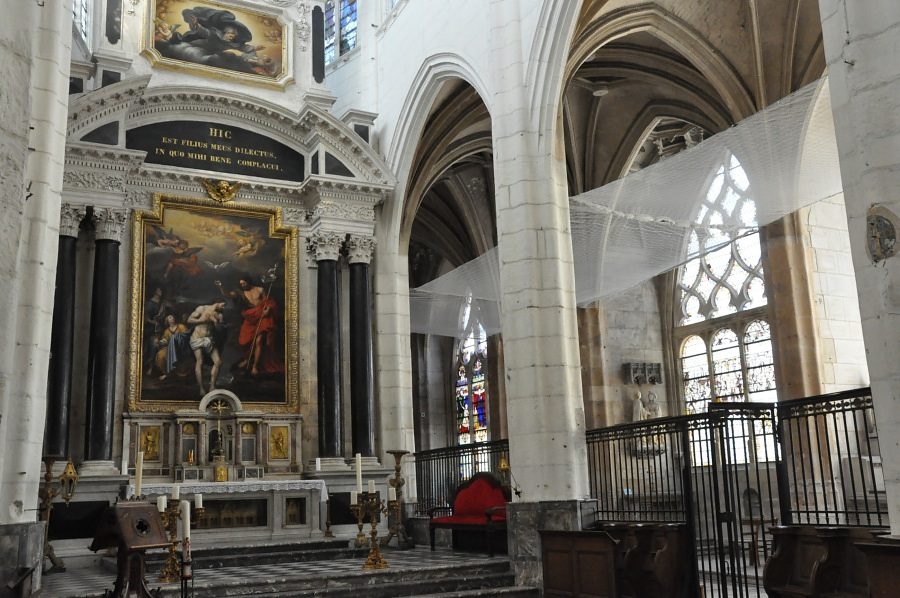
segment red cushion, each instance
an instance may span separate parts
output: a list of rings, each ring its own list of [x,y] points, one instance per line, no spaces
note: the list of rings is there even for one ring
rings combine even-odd
[[[482,522],[486,521],[485,512],[488,508],[506,505],[506,499],[501,488],[492,486],[487,480],[480,477],[456,495],[453,507],[454,516],[478,516],[482,518]]]
[[[483,514],[479,516],[474,515],[462,516],[457,516],[457,515],[445,517],[435,518],[431,522],[435,524],[453,524],[466,525],[481,526],[487,524],[487,517]]]

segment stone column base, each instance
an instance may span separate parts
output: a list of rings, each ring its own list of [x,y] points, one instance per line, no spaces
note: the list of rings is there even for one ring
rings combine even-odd
[[[307,465],[307,472],[313,475],[319,472],[344,472],[350,469],[346,461],[343,457],[323,457],[310,460]]]
[[[28,596],[40,594],[43,553],[43,545],[45,522],[24,523],[0,525],[0,598],[19,596]]]
[[[511,503],[507,505],[508,551],[516,578],[516,584],[522,586],[543,587],[542,552],[538,530],[544,529],[551,530],[578,531],[593,520],[593,514],[596,510],[596,500],[571,500]]]
[[[119,476],[120,472],[115,466],[113,461],[99,460],[94,461],[84,461],[77,469],[79,477],[96,477]]]

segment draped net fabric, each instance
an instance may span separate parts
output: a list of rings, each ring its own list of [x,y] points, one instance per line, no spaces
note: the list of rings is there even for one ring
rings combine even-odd
[[[620,292],[718,248],[803,207],[843,192],[827,80],[823,78],[693,147],[607,185],[570,198],[569,203],[577,304],[585,305]],[[477,318],[489,335],[500,332],[500,267],[497,248],[410,292],[411,331],[461,337],[473,318]],[[750,203],[731,219],[702,218],[709,208],[711,190],[724,166],[747,180]],[[706,244],[690,243],[703,228]],[[733,199],[723,192],[719,201],[726,203],[723,213]]]

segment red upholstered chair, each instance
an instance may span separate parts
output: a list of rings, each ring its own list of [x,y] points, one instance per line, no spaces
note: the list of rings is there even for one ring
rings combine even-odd
[[[483,533],[489,556],[494,556],[492,536],[495,531],[506,531],[506,504],[511,500],[509,488],[503,486],[494,475],[481,471],[459,486],[455,493],[452,507],[436,507],[430,511],[430,532],[431,550],[435,549],[435,530],[439,528],[458,531]],[[436,517],[440,512],[448,513],[444,516]]]

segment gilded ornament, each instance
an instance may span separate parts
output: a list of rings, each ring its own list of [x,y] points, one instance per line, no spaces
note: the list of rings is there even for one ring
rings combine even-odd
[[[238,182],[231,182],[223,180],[215,181],[211,179],[202,179],[201,182],[207,193],[210,198],[222,204],[232,201],[243,184]]]

